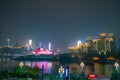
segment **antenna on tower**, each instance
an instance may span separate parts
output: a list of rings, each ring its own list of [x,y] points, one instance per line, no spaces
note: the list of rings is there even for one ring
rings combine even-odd
[[[42,43],[39,43],[39,48],[42,48]]]

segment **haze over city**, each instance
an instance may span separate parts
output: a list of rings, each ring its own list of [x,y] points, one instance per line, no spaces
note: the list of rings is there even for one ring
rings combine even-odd
[[[0,80],[120,80],[120,22],[120,0],[0,0]]]
[[[50,42],[54,45],[52,46],[61,47],[66,47],[66,49],[69,45],[77,43],[78,40],[86,40],[88,36],[93,36],[91,37],[95,38],[100,35],[99,34],[104,32],[107,33],[115,33],[116,36],[119,40],[120,36],[120,32],[119,34],[120,26],[120,1],[118,0],[73,0],[24,0],[1,0],[0,3],[0,45],[5,45],[8,38],[11,40],[11,44],[15,44],[16,42],[21,43],[26,42],[29,40],[27,39],[32,39],[35,44],[37,45],[40,43],[47,44],[45,43]]]

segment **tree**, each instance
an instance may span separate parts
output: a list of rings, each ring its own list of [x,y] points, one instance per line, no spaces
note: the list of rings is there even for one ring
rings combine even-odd
[[[38,78],[41,71],[39,68],[35,67],[33,68],[29,66],[23,66],[21,71],[20,72],[20,67],[18,66],[16,67],[15,67],[12,73],[12,76],[15,77],[20,77],[21,74],[21,77],[27,78],[28,77],[34,78]]]

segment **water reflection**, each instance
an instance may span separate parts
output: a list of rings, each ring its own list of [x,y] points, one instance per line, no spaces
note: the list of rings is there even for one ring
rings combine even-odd
[[[86,75],[93,74],[100,76],[110,76],[113,71],[113,64],[103,64],[95,63],[92,65],[87,65],[86,68],[85,73]]]
[[[77,63],[64,63],[54,62],[40,61],[24,61],[23,63],[28,66],[33,67],[37,67],[41,69],[43,64],[44,66],[44,73],[51,74],[58,73],[59,67],[62,66],[65,68],[69,65],[71,70],[70,69],[71,73],[74,73],[76,70],[78,75],[81,71],[80,65]],[[90,74],[94,74],[102,76],[105,75],[103,76],[107,76],[111,75],[111,74],[113,71],[114,64],[103,64],[95,63],[93,64],[87,64],[85,65],[85,69],[84,71],[86,75]],[[6,70],[11,71],[17,66],[18,66],[20,61],[11,60],[10,58],[0,58],[0,71],[2,70]]]
[[[18,64],[18,62],[10,59],[11,58],[0,58],[0,71],[5,70],[12,71]]]
[[[112,75],[111,74],[113,71],[113,64],[104,64],[94,63],[94,73],[100,75],[104,75],[104,76],[108,75]]]
[[[44,73],[48,73],[48,74],[52,73],[52,66],[53,68],[52,62],[48,62],[44,61],[46,62],[26,62],[26,65],[29,66],[33,67],[37,67],[41,69],[42,69],[42,65],[44,65]]]

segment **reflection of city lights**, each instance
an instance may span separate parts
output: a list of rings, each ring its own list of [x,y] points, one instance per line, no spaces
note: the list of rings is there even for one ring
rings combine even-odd
[[[93,60],[99,60],[99,58],[97,57],[93,57]]]
[[[30,62],[26,62],[26,64],[24,65],[30,66],[31,65]]]
[[[48,63],[48,66],[51,67],[52,65],[52,63]]]
[[[33,64],[33,67],[39,67],[37,68],[42,69],[42,65],[44,65],[44,73],[51,73],[52,71],[51,72],[52,68],[52,63],[50,62],[33,62],[30,64]]]

